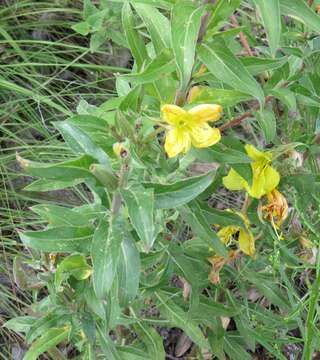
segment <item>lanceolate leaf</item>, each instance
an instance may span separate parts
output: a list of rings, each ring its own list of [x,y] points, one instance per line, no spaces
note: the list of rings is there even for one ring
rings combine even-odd
[[[244,65],[251,75],[256,75],[263,72],[277,69],[284,65],[284,64],[288,62],[288,58],[285,56],[282,57],[277,59],[268,58],[250,57],[244,57],[240,59],[243,65]]]
[[[91,247],[93,233],[93,229],[90,227],[80,227],[60,226],[55,228],[51,228],[47,230],[39,231],[29,231],[19,234],[21,241],[27,246],[45,252],[80,252],[85,253],[89,251]]]
[[[156,298],[159,303],[159,308],[161,313],[165,315],[172,325],[183,329],[185,333],[189,336],[191,340],[197,344],[200,348],[207,349],[208,347],[208,343],[199,327],[198,328],[197,324],[191,321],[186,321],[187,315],[181,308],[177,305],[165,294],[162,292],[158,291],[154,294]]]
[[[122,305],[126,306],[134,299],[137,294],[139,288],[140,272],[140,256],[133,239],[129,235],[122,241],[121,245],[120,258],[118,264],[118,268],[117,272],[118,276],[118,284],[119,300]]]
[[[264,102],[264,94],[259,84],[250,74],[242,64],[228,48],[224,42],[220,41],[216,41],[210,45],[204,44],[200,45],[198,54],[201,60],[208,68],[211,73],[217,78],[228,85],[237,90],[249,94],[258,99],[262,105]]]
[[[253,0],[258,9],[268,36],[270,50],[273,57],[276,52],[279,45],[281,34],[281,23],[280,4],[279,0],[267,0],[269,1],[261,0]]]
[[[121,190],[121,194],[127,206],[131,222],[133,226],[137,232],[147,251],[151,249],[155,239],[156,233],[154,223],[154,193],[153,189],[145,189],[142,187],[134,187],[130,188]]]
[[[105,298],[112,285],[115,275],[120,253],[121,243],[124,237],[124,223],[122,217],[119,215],[110,215],[110,220],[101,220],[94,234],[92,245],[91,253],[93,265],[93,283],[95,292],[98,298]]]
[[[140,70],[143,64],[148,58],[146,47],[142,38],[135,28],[132,10],[130,5],[128,1],[126,1],[123,6],[122,13],[122,23],[125,35],[131,51],[134,58],[136,62],[138,70]]]
[[[209,162],[213,162],[231,164],[242,164],[246,163],[247,164],[253,161],[248,157],[246,153],[226,146],[220,143],[213,147],[205,149],[195,149],[197,148],[192,149],[192,153],[199,159],[203,161]]]
[[[160,79],[164,76],[171,73],[175,70],[175,63],[173,57],[172,51],[168,49],[165,49],[154,59],[139,73],[133,73],[122,77],[136,84],[142,84],[156,81],[156,80]]]
[[[70,331],[70,327],[66,327],[60,328],[53,328],[49,330],[40,338],[32,344],[30,348],[23,358],[25,360],[37,360],[39,356],[48,350],[55,346],[64,341],[68,338]]]
[[[104,165],[109,171],[112,171],[108,155],[98,146],[94,143],[86,133],[81,130],[76,126],[66,121],[61,122],[55,122],[54,125],[60,132],[63,136],[65,140],[72,150],[77,154],[86,154],[98,160],[100,164]]]
[[[157,54],[161,53],[163,49],[171,47],[170,34],[170,22],[156,7],[149,5],[138,3],[133,3],[134,7],[138,14],[143,20],[148,30],[151,37],[152,43]]]
[[[164,360],[166,356],[165,351],[163,345],[163,339],[155,329],[149,326],[138,320],[138,324],[134,327],[135,331],[139,336],[146,347],[148,355],[148,358],[155,360]]]
[[[203,192],[212,182],[214,178],[214,173],[212,172],[207,173],[207,174],[195,177],[191,177],[187,179],[178,181],[174,183],[170,184],[166,184],[146,183],[143,185],[147,188],[153,188],[155,197],[155,209],[165,209],[174,208],[180,206],[189,202]]]
[[[179,212],[186,223],[190,226],[193,231],[193,233],[202,238],[208,245],[208,246],[213,248],[218,255],[225,256],[227,253],[224,245],[216,234],[210,226],[215,224],[209,224],[210,219],[207,219],[202,212],[201,208],[199,206],[195,200],[188,205],[179,208]]]
[[[93,178],[93,176],[89,170],[90,165],[96,161],[93,158],[87,155],[84,155],[78,158],[58,163],[50,164],[39,162],[31,161],[23,158],[17,155],[17,159],[20,166],[22,166],[25,171],[34,176],[47,179],[66,181],[75,181],[75,179],[82,179]]]
[[[202,86],[198,87],[198,91],[189,99],[188,99],[190,103],[197,103],[201,104],[208,103],[212,103],[220,105],[223,107],[230,107],[235,105],[241,102],[246,101],[252,99],[252,96],[242,92],[235,90],[226,89],[212,88]]]
[[[204,7],[198,7],[187,1],[180,1],[173,7],[172,16],[172,29],[171,33],[172,39],[172,44],[180,79],[180,88],[183,92],[187,88],[192,72],[194,64],[195,52],[202,16],[204,11]]]
[[[320,32],[320,16],[318,15],[308,6],[306,1],[298,0],[280,0],[281,10],[282,14],[286,16],[290,16],[295,19],[303,23],[308,26],[312,30],[317,31],[315,32]]]
[[[277,125],[275,116],[273,112],[274,111],[266,110],[262,110],[264,111],[257,112],[257,119],[262,131],[266,141],[266,143],[269,143],[275,138]]]

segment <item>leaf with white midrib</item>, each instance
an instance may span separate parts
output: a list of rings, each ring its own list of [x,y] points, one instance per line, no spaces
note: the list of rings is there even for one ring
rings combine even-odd
[[[208,68],[211,73],[220,80],[235,89],[249,94],[258,99],[260,104],[264,104],[264,94],[259,84],[250,74],[247,70],[222,41],[218,41],[211,45],[203,44],[199,47],[198,55],[201,60]]]
[[[144,183],[145,188],[154,188],[155,200],[155,208],[158,209],[174,208],[178,206],[184,205],[192,200],[202,193],[212,182],[214,178],[214,172],[209,172],[209,173],[202,175],[194,177],[181,180],[171,184]]]
[[[180,88],[183,92],[188,85],[191,76],[194,63],[195,52],[197,40],[201,22],[201,18],[203,13],[203,7],[196,7],[188,2],[179,2],[174,7],[172,13],[172,29],[171,33],[173,50],[175,54],[176,62],[180,77]]]
[[[168,320],[173,324],[171,325],[181,328],[191,339],[193,341],[199,346],[203,349],[207,349],[209,347],[207,341],[199,327],[190,321],[186,321],[187,317],[186,313],[184,317],[181,313],[184,313],[182,309],[177,306],[172,300],[162,293],[158,292],[155,292],[155,297],[159,300],[161,304],[160,306],[163,306],[168,316]]]
[[[146,189],[141,186],[137,186],[133,188],[122,189],[121,194],[127,206],[131,222],[145,246],[148,251],[151,248],[155,239],[154,212],[154,194],[153,189]]]

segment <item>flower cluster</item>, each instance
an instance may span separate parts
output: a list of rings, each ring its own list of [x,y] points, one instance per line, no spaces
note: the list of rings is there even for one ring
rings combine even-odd
[[[166,135],[164,147],[169,158],[174,157],[181,153],[185,155],[192,147],[201,148],[209,147],[220,141],[221,135],[218,128],[211,127],[208,123],[216,121],[220,119],[222,114],[222,109],[221,105],[209,104],[198,105],[188,110],[186,110],[178,106],[166,104],[161,107],[162,119],[166,122]],[[259,212],[262,218],[268,219],[275,229],[279,228],[287,217],[288,211],[288,205],[284,196],[277,190],[280,180],[280,175],[276,169],[272,167],[272,153],[269,151],[260,151],[250,144],[245,144],[245,150],[248,156],[251,160],[252,179],[251,184],[232,167],[228,174],[223,179],[223,184],[228,190],[235,191],[245,190],[249,198],[259,199],[263,199],[264,204],[259,206]],[[255,239],[250,227],[250,223],[248,218],[244,212],[236,212],[243,220],[244,226],[225,226],[218,230],[217,234],[221,241],[227,246],[236,241],[238,242],[239,251],[250,256],[254,256],[255,252]],[[236,258],[238,251],[230,250],[227,259],[216,255],[208,259],[212,265],[212,270],[209,276],[210,280],[214,283],[219,282],[219,272],[223,265],[232,261]]]

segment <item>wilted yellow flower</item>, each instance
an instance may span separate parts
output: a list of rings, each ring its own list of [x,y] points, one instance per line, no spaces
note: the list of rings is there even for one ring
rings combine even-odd
[[[220,256],[213,256],[208,258],[207,260],[211,263],[212,267],[211,271],[208,278],[212,282],[210,283],[216,284],[220,283],[220,272],[224,265],[231,263],[236,258],[237,254],[237,252],[233,250],[232,250],[228,252],[228,254],[227,258]]]
[[[262,210],[266,217],[273,223],[278,227],[280,227],[283,222],[287,217],[288,213],[288,204],[286,198],[276,189],[275,189],[268,193],[267,194],[268,203],[262,207]]]
[[[166,104],[161,109],[163,119],[170,125],[170,127],[166,134],[165,149],[169,157],[173,157],[181,153],[185,153],[190,150],[191,145],[198,148],[203,148],[211,146],[218,142],[220,140],[221,136],[219,129],[210,127],[207,122],[217,121],[221,117],[222,109],[221,105],[208,104],[198,105],[187,111],[178,106]]]
[[[253,176],[252,185],[250,186],[246,180],[233,169],[230,170],[227,176],[223,178],[223,183],[226,188],[233,191],[245,189],[251,197],[260,199],[264,195],[269,193],[276,188],[280,180],[280,176],[278,172],[271,166],[272,156],[271,152],[263,152],[258,150],[252,145],[247,144],[245,148],[248,155],[253,161],[251,164]]]

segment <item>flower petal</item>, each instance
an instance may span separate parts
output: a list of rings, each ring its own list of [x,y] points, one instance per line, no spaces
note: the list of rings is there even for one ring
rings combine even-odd
[[[250,144],[246,144],[245,147],[245,149],[248,155],[252,160],[257,161],[268,162],[272,160],[272,156],[270,152],[264,152],[260,151]]]
[[[217,235],[222,242],[226,245],[227,245],[232,241],[233,235],[234,235],[238,232],[240,228],[236,226],[233,226],[229,225],[231,226],[226,226],[220,229],[217,233]]]
[[[203,104],[194,107],[187,112],[192,115],[193,119],[194,122],[198,123],[202,123],[216,121],[220,119],[222,112],[223,108],[219,105],[213,104]]]
[[[245,189],[244,188],[246,187],[247,183],[235,170],[231,168],[227,176],[223,177],[223,185],[228,189],[232,191]]]
[[[181,118],[185,116],[187,113],[185,110],[178,106],[170,104],[166,104],[161,107],[162,116],[164,120],[168,123],[172,125],[178,125]]]
[[[190,133],[192,143],[194,147],[201,148],[208,147],[213,145],[220,141],[221,137],[220,131],[219,129],[210,127],[208,124],[204,123],[197,126],[190,127],[189,133]]]
[[[170,130],[169,130],[166,135],[165,146],[165,150],[170,158],[175,156],[182,152],[185,153],[189,150],[191,146],[191,142],[190,135],[186,132],[180,129],[175,128]]]
[[[273,190],[277,187],[280,181],[280,176],[278,172],[273,168],[270,166],[266,166],[265,170],[264,171],[265,183],[264,188],[266,193],[268,193]]]
[[[254,237],[250,230],[240,229],[239,234],[239,246],[241,251],[250,256],[253,256],[255,252],[255,246]]]

